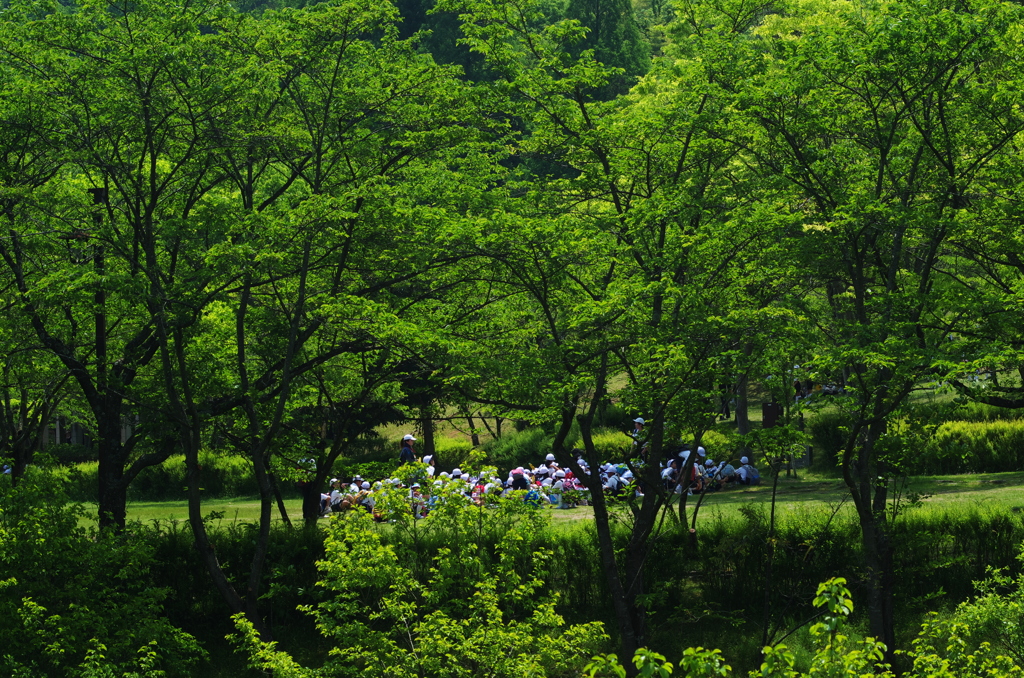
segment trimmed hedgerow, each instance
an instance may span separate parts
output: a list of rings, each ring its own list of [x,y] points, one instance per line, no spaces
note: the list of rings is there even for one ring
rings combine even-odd
[[[1024,461],[1024,420],[997,420],[993,421],[951,421],[941,424],[926,444],[915,464],[915,471],[920,473],[943,474],[1013,471],[1020,470]]]

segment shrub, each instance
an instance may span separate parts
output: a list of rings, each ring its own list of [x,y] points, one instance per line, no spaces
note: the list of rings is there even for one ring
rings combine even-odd
[[[740,456],[736,454],[740,445],[736,439],[726,434],[716,430],[709,430],[703,434],[701,444],[705,449],[708,458],[717,460],[722,459],[727,459]]]
[[[922,451],[915,470],[920,473],[943,474],[1011,471],[1019,470],[1024,460],[1024,421],[1020,420],[972,421],[950,421],[940,425]]]
[[[45,452],[53,457],[59,464],[70,465],[97,459],[97,452],[95,448],[79,444],[65,443],[51,444],[45,448]]]
[[[11,676],[132,675],[141,668],[146,675],[192,676],[192,662],[202,654],[194,638],[169,624],[163,617],[162,606],[168,592],[153,575],[154,550],[130,534],[99,533],[79,527],[82,507],[68,504],[66,496],[57,489],[64,483],[65,470],[54,472],[31,466],[15,488],[7,476],[0,478],[0,638],[0,673]],[[84,666],[95,671],[80,673],[74,668]]]
[[[260,642],[251,625],[240,616],[235,618],[252,666],[286,676],[429,676],[485,675],[508,678],[578,675],[578,666],[608,640],[599,622],[568,626],[555,610],[555,599],[541,578],[548,555],[538,548],[545,513],[531,509],[517,499],[501,499],[493,510],[474,505],[455,488],[421,526],[400,520],[408,511],[398,512],[396,529],[436,530],[447,534],[446,545],[433,553],[425,581],[416,577],[416,557],[386,543],[368,515],[356,510],[330,520],[319,584],[330,592],[320,604],[306,610],[316,618],[318,631],[334,645],[326,662],[313,671],[273,644]],[[498,540],[494,553],[478,545],[492,536]]]
[[[229,497],[258,495],[258,489],[251,465],[248,460],[241,456],[202,451],[199,458],[201,469],[201,487],[205,497]],[[173,455],[160,464],[143,470],[128,488],[128,499],[132,501],[147,501],[178,500],[187,498],[187,482],[184,455]],[[98,461],[78,463],[69,475],[68,494],[74,501],[95,501],[98,494]]]
[[[488,453],[489,459],[497,466],[505,468],[539,463],[551,450],[552,436],[540,428],[532,428],[521,432],[504,436],[483,446]],[[633,426],[618,428],[605,427],[596,429],[593,435],[593,441],[601,461],[621,461],[631,456],[632,441],[626,434]],[[708,451],[708,455],[713,458],[730,455],[735,451],[737,444],[734,438],[726,434],[713,430],[705,433],[701,443]],[[567,441],[568,445],[580,445],[578,428],[574,426]],[[668,452],[674,451],[667,447]]]
[[[631,414],[618,403],[609,403],[602,407],[598,408],[594,422],[594,426],[598,428],[605,428],[622,431],[629,431],[632,427],[632,421],[635,416]]]
[[[947,624],[953,625],[966,639],[970,646],[979,646],[983,643],[989,643],[999,651],[1015,658],[1019,667],[1024,665],[1024,654],[1020,651],[1024,644],[1024,575],[1019,574],[1015,577],[1011,577],[1001,570],[994,570],[988,579],[976,582],[978,595],[959,605]],[[1017,558],[1024,561],[1024,552]],[[950,635],[946,628],[944,638]]]
[[[598,430],[593,437],[595,446],[602,461],[621,461],[631,454],[632,439],[623,432],[630,430],[632,426],[628,428],[618,429],[607,428]]]
[[[840,411],[830,411],[816,414],[807,421],[807,429],[811,439],[811,443],[815,451],[814,458],[814,467],[830,469],[837,467],[844,446],[846,442],[847,431],[850,424],[850,415]]]
[[[366,480],[373,481],[393,476],[400,463],[397,459],[386,461],[359,461],[348,459],[338,459],[332,469],[332,474],[339,478],[350,478],[357,474]]]
[[[987,404],[971,401],[962,405],[962,407],[955,412],[957,420],[971,421],[975,422],[1005,420],[1015,420],[1024,419],[1024,409],[1011,409],[993,406]]]
[[[549,438],[541,428],[531,428],[523,431],[504,435],[500,438],[489,442],[483,446],[491,461],[498,467],[507,468],[529,463],[538,459],[543,459],[548,450]]]
[[[948,474],[1013,471],[1018,470],[1024,465],[1024,419],[991,419],[999,413],[999,408],[970,403],[956,411],[974,419],[943,421],[940,413],[953,413],[949,406],[912,407],[910,415],[917,424],[937,424],[935,431],[920,448],[911,450],[911,471],[916,474]],[[850,420],[845,413],[833,411],[818,414],[808,421],[808,429],[815,451],[815,466],[824,469],[834,468],[838,465]]]
[[[509,468],[521,465],[535,465],[541,462],[551,450],[553,436],[540,428],[531,428],[518,433],[506,435],[483,446],[491,462],[502,468]],[[632,426],[619,429],[613,428],[599,428],[594,431],[593,440],[600,458],[604,461],[619,461],[629,457],[632,440],[625,434]],[[566,442],[569,446],[580,445],[578,428],[575,424]]]
[[[364,461],[387,461],[398,457],[399,445],[393,441],[376,435],[363,436],[351,441],[345,448],[343,453],[346,458],[357,459]]]
[[[812,653],[807,670],[798,670],[796,654],[782,643],[763,647],[760,669],[749,674],[766,678],[809,678],[813,676],[877,676],[881,678],[894,678],[895,674],[883,662],[885,646],[872,638],[857,639],[846,633],[847,619],[853,611],[854,604],[844,578],[832,578],[819,585],[814,600],[820,620],[808,628]],[[996,678],[1020,675],[1020,666],[1009,657],[997,653],[1002,648],[971,638],[971,625],[958,620],[944,622],[933,618],[926,623],[915,641],[913,650],[901,653],[912,661],[913,669],[903,674],[911,678],[939,678],[974,675]],[[720,651],[698,647],[685,649],[677,667],[665,661],[665,657],[644,648],[638,649],[632,659],[637,675],[664,678],[675,676],[715,676],[726,678],[733,673]],[[615,655],[598,655],[584,668],[584,675],[590,678],[624,678],[628,674]],[[1005,645],[1006,649],[1020,661],[1018,648]]]
[[[468,458],[470,453],[473,449],[472,443],[467,440],[456,439],[444,437],[435,438],[435,454],[437,458],[438,469],[443,470],[449,470],[457,466],[462,466]]]
[[[958,399],[933,402],[918,402],[907,407],[908,415],[924,423],[938,425],[948,421],[964,421],[977,422],[1018,419],[1024,418],[1024,409],[1008,409],[968,400]]]
[[[80,463],[68,468],[67,479],[63,481],[63,489],[72,501],[85,502],[96,502],[98,495],[98,461]]]

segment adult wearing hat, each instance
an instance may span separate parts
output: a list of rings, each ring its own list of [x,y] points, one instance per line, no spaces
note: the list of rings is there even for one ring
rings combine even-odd
[[[400,461],[402,464],[406,464],[414,462],[416,458],[414,448],[414,444],[416,440],[411,434],[406,434],[402,440],[402,445],[400,453]]]

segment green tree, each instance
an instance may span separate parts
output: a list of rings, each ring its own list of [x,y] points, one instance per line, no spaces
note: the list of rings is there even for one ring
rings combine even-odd
[[[0,344],[4,346],[7,352],[0,379],[0,448],[11,457],[13,482],[17,483],[33,460],[35,453],[44,446],[48,428],[68,394],[68,384],[71,375],[59,363],[55,365],[51,354],[35,344],[34,337],[24,337],[17,328],[9,327],[4,331]]]
[[[4,70],[15,78],[17,91],[35,93],[32,108],[14,106],[21,128],[32,129],[35,120],[59,121],[47,135],[29,134],[19,143],[32,143],[19,156],[49,169],[27,173],[22,192],[10,195],[5,212],[9,235],[0,247],[6,274],[17,291],[19,308],[41,344],[69,370],[93,418],[99,465],[101,524],[124,527],[126,487],[142,469],[167,457],[173,447],[164,443],[161,397],[135,388],[158,352],[162,319],[168,313],[193,321],[181,308],[203,306],[210,278],[181,270],[219,238],[225,224],[202,201],[221,180],[213,170],[211,151],[216,142],[209,132],[239,90],[226,86],[208,48],[212,37],[201,30],[224,15],[221,7],[118,5],[87,3],[37,19],[21,10],[4,13]],[[165,271],[171,275],[161,283],[173,293],[165,296],[154,284]]]
[[[595,102],[592,95],[616,72],[588,57],[576,59],[567,50],[583,29],[571,21],[536,29],[540,9],[532,3],[464,4],[466,38],[500,76],[505,109],[527,121],[530,134],[514,139],[517,154],[553,158],[573,169],[561,178],[528,176],[508,183],[508,215],[497,215],[480,248],[494,263],[485,277],[495,285],[491,300],[477,315],[482,339],[450,338],[466,355],[477,355],[466,379],[477,401],[554,428],[553,451],[591,488],[601,556],[625,653],[643,645],[645,557],[671,498],[662,489],[658,464],[678,451],[683,432],[699,440],[718,409],[708,405],[729,373],[728,364],[755,326],[767,327],[787,314],[766,312],[766,304],[752,305],[742,291],[743,266],[755,267],[758,252],[776,253],[777,231],[788,223],[757,204],[730,127],[732,97],[705,62],[687,53],[653,70],[629,95],[609,103]],[[608,403],[610,380],[622,373],[630,385],[617,395],[651,421],[645,464],[635,469],[647,492],[630,510],[629,539],[624,549],[616,550],[597,467],[602,461],[592,440],[597,411]],[[572,448],[579,440],[593,473],[584,473]],[[770,303],[777,285],[769,285],[764,297]],[[632,452],[623,436],[623,453]]]
[[[465,154],[481,137],[465,123],[475,105],[454,71],[418,54],[413,43],[398,39],[393,6],[355,0],[264,13],[260,18],[234,17],[211,39],[213,51],[259,104],[236,120],[219,120],[211,136],[219,142],[215,163],[223,186],[209,194],[208,209],[231,219],[229,228],[192,262],[194,275],[209,276],[209,296],[158,318],[157,329],[166,408],[189,467],[190,520],[207,567],[234,614],[241,613],[269,640],[258,604],[275,494],[275,455],[285,452],[296,458],[286,431],[293,420],[323,408],[323,399],[347,406],[330,450],[310,446],[299,454],[316,462],[304,478],[303,518],[313,526],[320,516],[320,491],[346,443],[394,415],[377,398],[394,381],[417,331],[417,309],[437,297],[430,280],[460,258],[458,225],[461,196],[479,191],[487,163]],[[260,489],[261,507],[259,530],[245,588],[236,589],[222,570],[202,522],[200,453],[213,426],[250,459]],[[163,270],[151,282],[160,297],[173,295]]]
[[[821,330],[814,363],[820,374],[845,374],[852,420],[843,453],[842,471],[860,518],[868,583],[870,631],[894,649],[892,544],[888,511],[889,481],[896,469],[881,443],[892,418],[921,379],[956,369],[948,336],[974,322],[972,316],[951,311],[968,269],[948,248],[978,206],[972,197],[990,180],[993,163],[1018,136],[1023,122],[1009,94],[1019,76],[1003,37],[1018,29],[1020,16],[1016,8],[982,2],[965,5],[923,2],[877,7],[821,8],[770,17],[758,31],[765,41],[762,67],[742,83],[744,108],[763,131],[748,146],[766,176],[790,183],[794,208],[804,222],[802,236],[793,241],[804,257],[801,269],[816,278],[818,288],[806,299]]]

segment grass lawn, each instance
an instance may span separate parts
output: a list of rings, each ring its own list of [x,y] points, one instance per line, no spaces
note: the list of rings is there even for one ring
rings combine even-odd
[[[255,522],[259,520],[260,502],[257,498],[246,497],[242,498],[208,499],[203,501],[202,515],[208,515],[212,513],[223,514],[218,520],[225,522]],[[188,502],[184,500],[178,501],[146,502],[130,502],[127,508],[128,520],[147,523],[156,520],[166,520],[183,522],[188,520]],[[293,522],[301,520],[301,499],[285,499],[286,511]],[[273,509],[274,519],[280,522],[281,518],[275,502]]]
[[[990,510],[1024,511],[1024,472],[951,476],[924,476],[912,478],[905,490],[923,495],[923,505],[933,510],[958,509],[974,505]],[[802,471],[798,479],[781,477],[777,499],[777,512],[783,517],[808,510],[825,509],[845,503],[841,511],[853,511],[842,479]],[[762,486],[746,488],[734,488],[706,495],[700,509],[701,516],[706,518],[727,519],[738,516],[741,507],[751,504],[768,504],[771,500],[771,479],[764,477]],[[253,498],[207,499],[203,505],[203,515],[221,514],[214,522],[256,522],[259,516],[259,501]],[[128,507],[128,518],[146,523],[156,520],[186,521],[188,517],[187,501],[164,501],[160,502],[131,502]],[[592,511],[587,506],[568,510],[551,510],[553,523],[567,527],[591,519]],[[301,520],[301,499],[285,500],[287,512],[293,521]],[[91,523],[96,509],[93,505],[87,508],[90,516],[86,521]],[[688,511],[696,504],[697,497],[688,497]],[[274,519],[280,520],[275,504]]]

